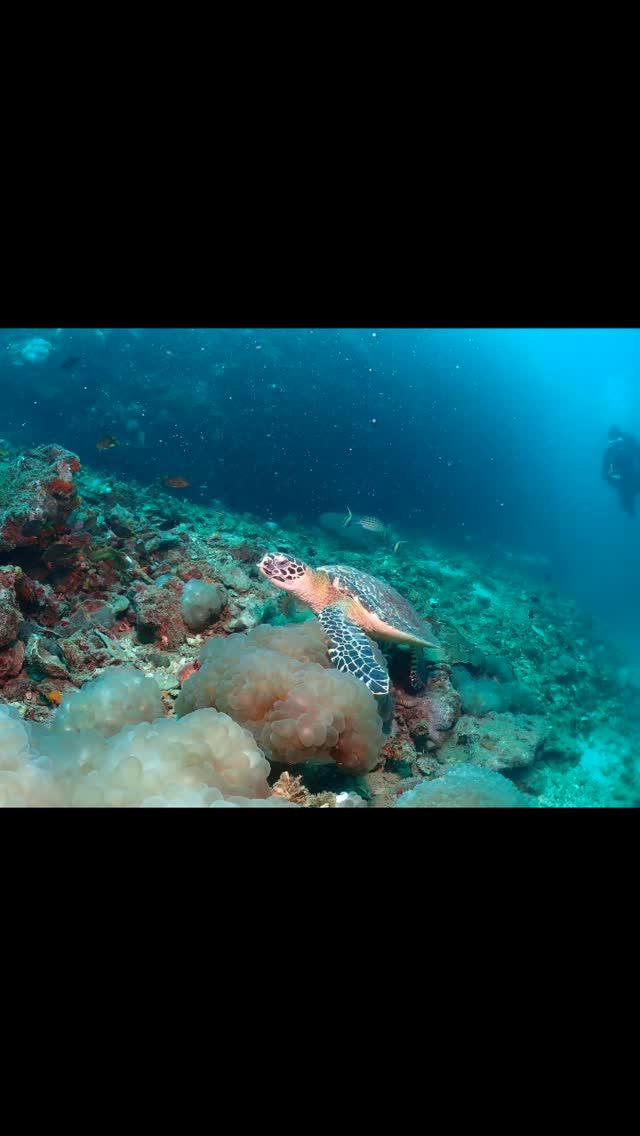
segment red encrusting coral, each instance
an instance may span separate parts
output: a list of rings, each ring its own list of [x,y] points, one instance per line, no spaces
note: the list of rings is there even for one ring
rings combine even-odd
[[[46,488],[52,493],[57,494],[63,494],[67,495],[74,492],[74,486],[72,481],[68,481],[58,477],[53,479],[46,484]]]

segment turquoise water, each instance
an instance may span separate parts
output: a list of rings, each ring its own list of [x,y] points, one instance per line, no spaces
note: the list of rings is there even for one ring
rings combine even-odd
[[[202,515],[236,517],[238,533],[251,517],[294,555],[297,541],[319,554],[350,557],[393,575],[393,585],[448,609],[448,618],[469,620],[468,597],[480,606],[488,597],[482,633],[508,638],[511,599],[492,586],[511,571],[513,589],[548,597],[551,623],[573,604],[590,636],[587,665],[580,645],[545,647],[545,622],[532,616],[529,638],[542,648],[535,665],[542,685],[571,687],[572,678],[558,678],[558,657],[570,653],[589,674],[588,714],[601,713],[592,731],[606,727],[607,699],[615,695],[630,709],[603,747],[588,733],[583,737],[580,761],[596,803],[613,804],[604,788],[615,775],[617,745],[628,767],[635,742],[640,666],[640,519],[622,510],[616,490],[602,480],[601,462],[611,424],[640,438],[640,332],[636,329],[406,329],[7,328],[0,330],[0,378],[4,395],[0,442],[12,456],[53,442],[75,453],[91,476],[137,487],[136,493],[169,494],[183,507],[184,524],[203,524]],[[562,761],[539,763],[537,793],[558,782],[555,805],[569,784]],[[448,570],[464,572],[464,595],[454,577],[429,573],[428,562],[441,553]],[[375,535],[359,523],[367,515],[378,520],[389,537],[383,553]],[[612,669],[607,690],[598,688],[599,665]],[[349,509],[357,522],[344,526]],[[428,596],[438,582],[442,596]],[[635,803],[634,789],[623,803]]]

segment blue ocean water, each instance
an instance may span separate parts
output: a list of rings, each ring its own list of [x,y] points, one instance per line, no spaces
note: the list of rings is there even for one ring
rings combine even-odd
[[[0,435],[19,448],[54,441],[78,453],[84,464],[147,484],[175,477],[189,481],[183,495],[201,503],[220,501],[229,509],[277,520],[287,517],[309,524],[325,511],[373,513],[407,537],[422,535],[486,555],[509,555],[576,600],[602,628],[640,658],[640,610],[637,600],[640,559],[640,518],[629,517],[601,476],[601,461],[611,423],[640,436],[640,331],[636,329],[390,329],[22,328],[0,330],[0,378],[4,398]],[[104,437],[118,442],[109,448],[96,448]]]

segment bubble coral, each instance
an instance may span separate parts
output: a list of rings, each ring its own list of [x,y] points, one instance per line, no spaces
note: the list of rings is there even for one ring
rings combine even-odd
[[[114,684],[114,674],[128,676],[125,671],[107,672],[69,700],[70,711],[58,710],[50,726],[23,722],[13,710],[0,706],[0,805],[15,807],[299,807],[290,801],[272,798],[267,779],[271,767],[250,733],[231,719],[213,709],[202,709],[180,719],[164,718],[140,722],[140,716],[152,712],[161,692],[154,681],[138,675],[140,682],[133,683],[130,671],[127,682]],[[123,717],[138,721],[115,732],[115,694],[121,701]]]
[[[105,672],[99,681],[86,684],[80,691],[71,693],[60,708],[56,716],[56,730],[94,730],[104,737],[112,736],[125,726],[152,721],[164,714],[161,693],[156,682],[132,667],[118,667]]]
[[[364,685],[352,676],[331,670],[321,629],[317,623],[309,622],[291,627],[259,628],[246,633],[209,641],[202,653],[200,669],[187,680],[176,703],[176,712],[179,717],[199,708],[214,706],[247,728],[267,755],[286,764],[305,762],[331,762],[354,773],[371,770],[378,762],[383,741],[382,724],[374,698]]]

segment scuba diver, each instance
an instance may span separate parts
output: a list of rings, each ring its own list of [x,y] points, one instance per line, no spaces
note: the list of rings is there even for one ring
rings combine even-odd
[[[630,435],[623,432],[616,426],[612,426],[608,433],[609,440],[603,457],[602,475],[609,485],[618,489],[621,506],[628,515],[635,516],[635,498],[640,492],[640,444]]]

